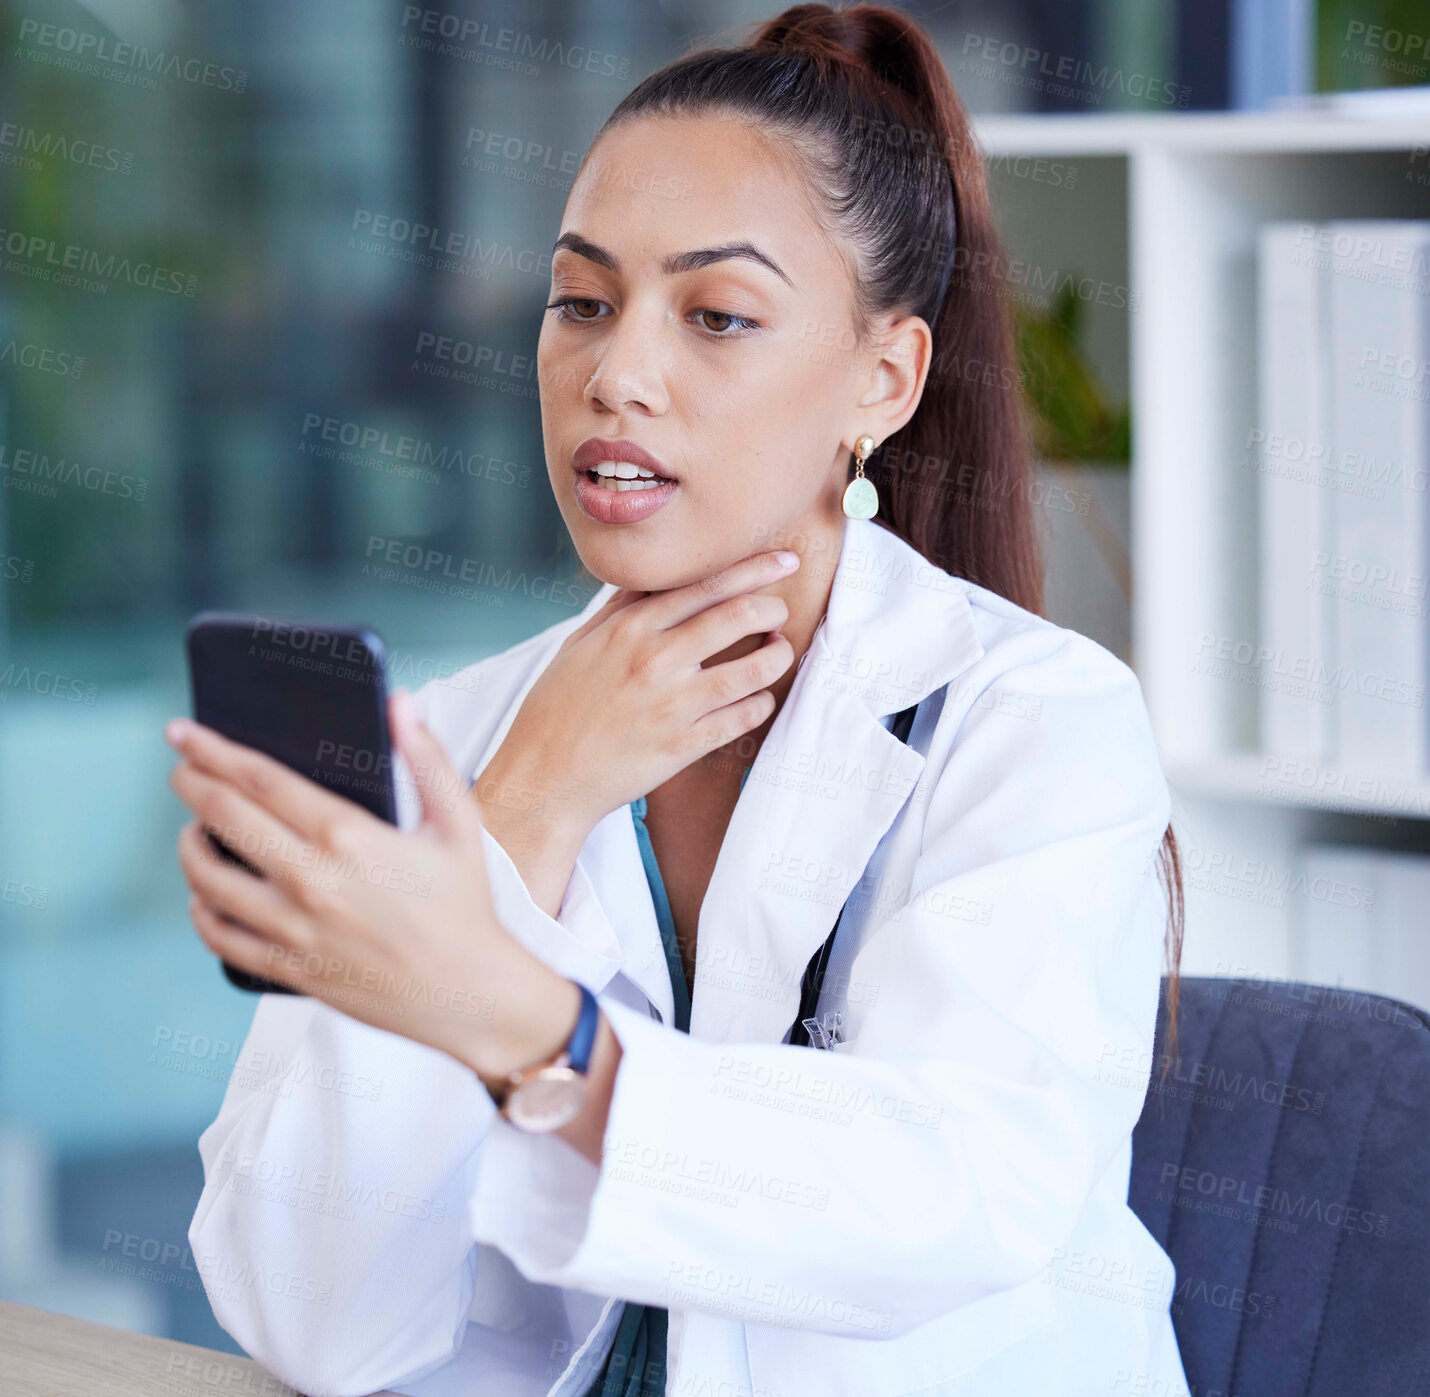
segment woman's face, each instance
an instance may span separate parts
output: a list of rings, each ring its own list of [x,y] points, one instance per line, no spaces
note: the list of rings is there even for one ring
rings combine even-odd
[[[855,344],[850,268],[816,222],[797,176],[769,143],[735,119],[709,116],[637,118],[602,135],[570,192],[552,265],[552,293],[538,342],[538,376],[546,459],[556,499],[585,566],[601,581],[650,592],[680,586],[756,552],[781,546],[838,551],[849,450],[861,431],[882,442],[902,422],[868,385],[887,378]],[[590,473],[620,454],[608,448],[617,441],[633,442],[673,484],[613,491]]]

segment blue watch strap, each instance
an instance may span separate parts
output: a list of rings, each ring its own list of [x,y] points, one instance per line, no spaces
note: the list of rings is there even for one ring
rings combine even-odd
[[[589,989],[578,981],[572,980],[581,992],[582,999],[580,1013],[566,1048],[570,1066],[583,1075],[587,1074],[591,1055],[594,1046],[598,1024],[598,1005],[595,997]]]

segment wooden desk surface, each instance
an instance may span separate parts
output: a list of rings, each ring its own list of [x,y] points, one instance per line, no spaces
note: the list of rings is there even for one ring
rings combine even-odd
[[[230,1397],[294,1397],[295,1390],[248,1359],[200,1347],[118,1329],[20,1305],[0,1302],[0,1392],[6,1397]]]

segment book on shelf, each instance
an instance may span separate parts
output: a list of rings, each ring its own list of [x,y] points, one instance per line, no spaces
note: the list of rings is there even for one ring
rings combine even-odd
[[[1430,660],[1427,582],[1430,572],[1430,220],[1339,220],[1267,224],[1258,242],[1258,511],[1261,641],[1269,658],[1261,681],[1261,745],[1269,752],[1347,768],[1421,774],[1430,771],[1430,726],[1425,703]]]
[[[1330,401],[1331,437],[1343,457],[1331,513],[1333,524],[1323,586],[1330,584],[1331,646],[1339,671],[1334,716],[1334,760],[1341,766],[1426,770],[1430,765],[1425,703],[1427,659],[1424,580],[1430,572],[1430,549],[1427,545],[1427,471],[1430,467],[1430,377],[1413,371],[1430,363],[1430,221],[1379,221],[1331,222],[1330,283],[1332,371]],[[1407,364],[1413,377],[1400,377]]]
[[[1293,925],[1295,974],[1307,983],[1336,986],[1388,996],[1430,1011],[1430,938],[1425,935],[1425,907],[1430,901],[1430,856],[1387,851],[1371,847],[1305,845],[1300,854]]]
[[[1312,250],[1305,222],[1264,224],[1259,231],[1257,305],[1258,349],[1258,518],[1261,642],[1275,657],[1259,691],[1263,749],[1282,755],[1320,762],[1327,752],[1330,730],[1324,686],[1317,683],[1317,669],[1325,663],[1321,595],[1311,583],[1316,555],[1324,550],[1326,537],[1328,426],[1325,415],[1328,341],[1327,274]]]

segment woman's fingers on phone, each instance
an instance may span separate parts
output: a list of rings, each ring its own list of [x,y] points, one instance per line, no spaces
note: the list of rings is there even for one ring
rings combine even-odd
[[[264,813],[265,833],[284,830],[291,844],[294,830],[312,837],[322,830],[356,820],[378,822],[378,818],[347,799],[317,784],[265,753],[229,739],[210,728],[197,724],[188,724],[179,749],[186,761],[175,767],[169,784],[191,808],[200,813],[175,783],[175,776],[184,766],[216,780],[242,797],[246,809],[259,809]]]
[[[475,813],[475,804],[469,797],[469,785],[453,768],[440,742],[419,716],[415,699],[408,691],[399,689],[389,699],[390,723],[399,750],[405,759],[421,803],[424,820],[440,833],[452,837],[463,831]]]
[[[291,913],[290,905],[270,880],[253,876],[231,863],[215,850],[198,820],[188,822],[181,830],[178,839],[178,853],[180,865],[191,891],[207,907],[253,933],[287,944],[286,930]]]
[[[697,709],[705,716],[711,716],[769,687],[782,674],[787,670],[793,659],[793,646],[783,634],[774,631],[760,647],[747,655],[704,668],[695,681],[700,697]],[[751,726],[756,726],[768,716],[767,712]]]
[[[177,796],[222,843],[266,877],[277,875],[289,862],[301,863],[309,849],[305,839],[228,781],[198,767],[186,758],[170,769],[169,785]]]
[[[189,909],[191,919],[205,945],[221,959],[242,971],[252,974],[263,974],[258,967],[260,962],[267,959],[266,943],[252,932],[227,919],[224,914],[205,902],[199,894],[193,893],[190,898]]]
[[[191,896],[189,906],[191,919],[205,945],[223,961],[240,971],[255,977],[278,980],[296,989],[289,978],[279,973],[285,956],[275,956],[273,942],[245,927],[226,919],[223,912],[206,903],[196,894]]]
[[[799,555],[789,550],[773,550],[751,555],[707,577],[660,594],[652,600],[650,610],[651,621],[660,628],[678,626],[692,617],[727,599],[773,583],[795,571],[799,563]]]

